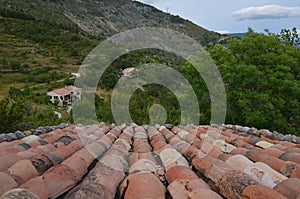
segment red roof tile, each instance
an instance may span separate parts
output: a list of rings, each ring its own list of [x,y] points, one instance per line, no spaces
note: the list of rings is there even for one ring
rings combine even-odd
[[[39,197],[33,193],[25,189],[15,189],[11,190],[7,192],[1,196],[1,199],[13,199],[18,198],[35,199],[39,199]]]
[[[36,194],[41,199],[48,199],[50,196],[50,194],[47,188],[44,180],[42,176],[40,176],[35,178],[34,178],[21,185],[20,187],[29,191]]]
[[[12,176],[8,174],[0,172],[0,195],[1,195],[10,190],[18,187],[18,185]]]
[[[72,92],[81,90],[81,89],[74,86],[66,86],[68,87],[56,89],[50,92],[51,93],[53,93],[58,94],[63,96],[68,95],[70,95]]]
[[[207,198],[212,199],[222,199],[222,197],[218,194],[210,190],[204,189],[199,189],[195,190],[188,194],[188,197],[191,199]]]
[[[106,198],[122,197],[127,198],[223,198],[297,198],[299,194],[297,189],[300,175],[299,153],[300,147],[294,143],[286,142],[248,134],[230,128],[221,130],[207,126],[193,127],[162,127],[158,130],[152,126],[145,128],[141,126],[121,126],[110,129],[105,126],[73,126],[63,129],[59,129],[37,136],[30,136],[18,141],[0,143],[0,195],[12,197],[21,195],[30,198]],[[18,187],[23,189],[14,189]]]
[[[152,199],[161,199],[165,198],[165,188],[161,182],[154,174],[146,172],[147,173],[140,173],[129,175],[129,176],[126,180],[127,187],[126,192],[124,196],[124,199],[139,199],[143,198]]]
[[[261,185],[253,185],[246,187],[243,191],[242,195],[242,199],[287,199],[287,198],[274,190],[268,187]]]
[[[290,199],[298,199],[300,196],[300,188],[299,190],[300,184],[300,179],[298,178],[290,178],[283,181],[274,187],[274,190],[280,193],[286,197]]]
[[[251,177],[244,173],[239,171],[229,171],[217,182],[217,186],[220,190],[220,193],[229,199],[234,199],[242,197],[243,190],[248,186],[257,184]]]
[[[38,172],[31,162],[30,160],[20,160],[14,164],[7,170],[11,175],[16,176],[16,180],[19,185],[34,177],[38,176]]]

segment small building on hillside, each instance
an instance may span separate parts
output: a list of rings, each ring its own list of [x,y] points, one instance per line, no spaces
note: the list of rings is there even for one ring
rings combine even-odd
[[[62,106],[61,107],[65,105],[67,106],[71,106],[74,101],[80,101],[81,99],[81,93],[82,89],[74,86],[67,86],[63,88],[56,89],[47,93],[47,94],[50,98],[50,101],[53,103],[58,103],[58,106]]]
[[[135,69],[136,68],[127,68],[123,70],[122,69],[123,77],[130,77],[132,73]]]

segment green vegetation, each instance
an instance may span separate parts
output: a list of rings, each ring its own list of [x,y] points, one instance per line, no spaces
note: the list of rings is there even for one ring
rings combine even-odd
[[[62,119],[58,119],[52,112],[56,107],[49,103],[46,92],[59,87],[73,84],[74,79],[70,77],[70,72],[77,72],[82,61],[87,55],[102,39],[121,31],[144,26],[161,27],[167,27],[185,33],[204,45],[213,42],[206,48],[219,68],[226,86],[227,96],[227,112],[226,123],[253,126],[257,128],[267,128],[285,134],[290,133],[300,135],[300,52],[298,48],[300,42],[296,29],[283,29],[281,33],[277,35],[267,32],[263,34],[249,30],[245,38],[239,39],[235,38],[223,39],[219,34],[208,31],[182,18],[161,12],[153,7],[129,0],[117,1],[76,1],[66,0],[62,1],[50,0],[0,0],[0,104],[0,132],[4,133],[33,128],[40,126],[53,125],[63,122],[72,122],[72,117],[64,113]],[[203,80],[191,64],[173,54],[152,49],[146,49],[129,53],[119,58],[106,70],[99,83],[99,88],[95,97],[96,105],[96,113],[99,121],[114,122],[112,114],[110,101],[113,89],[121,75],[121,70],[130,67],[136,67],[148,63],[159,63],[175,68],[187,79],[192,86],[198,98],[201,113],[200,124],[206,124],[210,123],[210,114],[211,102],[208,90]],[[167,123],[180,124],[180,107],[175,95],[169,89],[153,84],[144,86],[135,92],[130,101],[130,110],[132,118],[139,124],[150,123],[149,116],[149,111],[153,104],[162,104],[167,111]],[[82,102],[85,109],[91,108],[88,103]],[[127,23],[133,20],[137,23]],[[216,44],[219,40],[222,44]]]
[[[284,134],[293,134],[300,135],[300,104],[299,100],[300,94],[300,51],[296,47],[298,39],[298,35],[290,34],[293,30],[283,30],[280,34],[276,35],[266,31],[266,33],[257,33],[250,29],[244,39],[232,38],[229,39],[225,48],[222,44],[211,45],[207,49],[219,68],[226,86],[227,98],[227,112],[226,123],[236,124],[250,126],[258,128],[265,128],[278,131]],[[190,64],[186,63],[170,54],[165,53],[161,53],[159,57],[154,56],[160,52],[154,51],[144,50],[122,57],[111,65],[117,68],[111,67],[105,78],[100,81],[100,88],[109,90],[112,89],[118,79],[116,77],[118,73],[117,67],[121,62],[123,67],[139,66],[140,62],[147,63],[163,63],[172,66],[185,76],[192,85],[197,95],[201,112],[200,124],[208,124],[210,120],[210,97],[204,81],[199,76],[196,70]],[[162,104],[168,113],[167,123],[179,124],[180,120],[180,108],[176,98],[169,90],[156,85],[147,85],[135,92],[131,99],[130,106],[130,112],[133,119],[139,124],[149,123],[149,111],[151,106],[155,104]],[[107,114],[110,104],[103,100],[97,112],[102,121],[113,122],[111,114]],[[113,78],[109,78],[109,73]],[[114,70],[115,75],[112,75]]]
[[[208,51],[219,68],[226,86],[227,98],[227,114],[226,123],[237,124],[271,129],[285,134],[289,133],[299,135],[300,129],[300,104],[298,100],[300,96],[300,67],[300,52],[297,46],[297,35],[289,34],[288,30],[278,35],[267,32],[265,34],[253,32],[250,28],[244,39],[230,38],[226,46],[219,44],[209,46]],[[208,124],[210,120],[210,97],[204,81],[198,74],[195,68],[190,64],[172,54],[151,49],[130,52],[116,60],[106,71],[99,83],[99,92],[95,99],[96,105],[96,113],[99,120],[110,123],[114,121],[111,111],[111,92],[121,75],[120,70],[129,67],[134,67],[146,63],[159,63],[171,66],[180,72],[189,81],[197,95],[201,112],[200,124]],[[7,97],[2,100],[3,107],[1,120],[6,128],[0,131],[7,132],[19,129],[26,129],[41,125],[52,124],[63,121],[72,121],[70,117],[65,117],[59,121],[53,114],[52,106],[41,92],[31,90],[28,95],[13,88]],[[179,124],[181,111],[176,96],[170,91],[162,86],[150,84],[144,86],[133,94],[130,101],[130,113],[135,122],[139,124],[150,123],[149,112],[152,105],[161,104],[167,110],[167,123]],[[88,110],[90,104],[82,101],[84,110]],[[72,84],[72,80],[66,79],[62,84]],[[40,110],[29,112],[27,110]],[[88,122],[83,119],[82,123]],[[33,70],[38,74],[38,70]]]
[[[0,8],[0,85],[1,83],[0,99],[3,99],[8,93],[10,87],[14,87],[20,89],[26,86],[36,86],[40,84],[48,84],[52,82],[68,80],[71,72],[76,72],[82,61],[89,51],[95,47],[99,42],[98,38],[83,31],[75,25],[68,25],[37,19],[28,14],[24,14],[23,12],[3,9]]]
[[[218,44],[210,48],[210,54],[218,65],[226,85],[228,104],[227,123],[231,123],[243,125],[254,126],[258,128],[267,128],[278,131],[285,134],[291,133],[300,135],[300,73],[300,51],[295,46],[298,39],[298,35],[286,34],[291,32],[287,30],[283,30],[281,34],[277,35],[267,32],[263,34],[256,33],[250,28],[244,39],[230,39],[228,42],[228,49]]]
[[[27,88],[22,91],[15,88],[11,88],[8,95],[0,101],[1,105],[0,112],[0,132],[7,133],[14,132],[18,130],[26,130],[39,127],[39,126],[56,125],[66,121],[71,121],[71,116],[66,116],[62,119],[58,119],[58,117],[54,115],[53,109],[47,105],[49,100],[47,96],[43,96],[35,95]]]

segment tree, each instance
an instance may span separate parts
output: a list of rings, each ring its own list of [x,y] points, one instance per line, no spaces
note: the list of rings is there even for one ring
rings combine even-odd
[[[259,128],[267,128],[279,131],[285,134],[287,133],[300,134],[300,78],[299,74],[300,52],[294,45],[297,40],[295,33],[295,28],[292,32],[287,30],[283,31],[280,37],[267,31],[267,34],[257,33],[250,28],[245,37],[241,39],[233,38],[229,39],[227,48],[217,44],[209,50],[210,56],[214,59],[220,70],[226,87],[228,106],[226,122],[229,123],[252,126]]]
[[[26,130],[39,127],[39,126],[56,125],[64,121],[62,119],[58,119],[54,114],[52,108],[34,108],[29,99],[27,88],[23,91],[12,87],[9,91],[9,94],[5,98],[0,101],[1,105],[0,110],[0,133],[8,133],[13,132],[19,130]]]
[[[295,26],[292,30],[288,29],[282,29],[280,34],[278,36],[285,42],[292,45],[298,45],[300,44],[300,40],[297,29],[296,28]]]
[[[21,122],[23,118],[23,113],[27,113],[27,108],[26,104],[23,99],[23,97],[20,91],[20,90],[14,88],[10,88],[9,95],[4,98],[1,102],[0,115],[0,124],[1,122],[0,128],[0,132],[10,132],[16,130],[15,126],[18,126]]]

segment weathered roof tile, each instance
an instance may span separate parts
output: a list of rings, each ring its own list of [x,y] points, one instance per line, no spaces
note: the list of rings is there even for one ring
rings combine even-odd
[[[298,178],[290,178],[288,179],[287,179],[278,184],[274,187],[274,190],[280,193],[286,197],[290,199],[298,199],[300,196],[300,188],[299,190],[300,184],[300,179]]]
[[[11,166],[8,170],[8,171],[11,175],[16,176],[17,176],[19,180],[20,178],[20,182],[17,181],[19,185],[34,177],[38,176],[38,172],[31,162],[30,160],[20,160]]]
[[[242,196],[243,190],[248,186],[257,184],[251,177],[244,173],[239,171],[233,171],[235,170],[227,172],[217,183],[217,187],[220,189],[220,193],[224,196],[229,199],[234,199],[243,197]]]
[[[108,126],[73,126],[63,129],[59,129],[36,136],[27,137],[16,141],[0,143],[0,177],[0,195],[10,190],[9,197],[20,196],[31,198],[105,198],[123,197],[128,198],[221,198],[254,198],[295,198],[298,193],[295,187],[299,187],[300,172],[299,155],[300,149],[298,145],[285,141],[273,140],[251,132],[248,128],[237,127],[226,125],[219,129],[215,124],[214,128],[207,126],[175,126],[171,125],[163,126],[141,126],[133,125],[111,126],[111,130]],[[24,189],[13,189],[19,186]]]
[[[204,189],[198,189],[194,190],[188,194],[188,198],[193,199],[205,198],[210,199],[222,199],[222,197],[218,194],[210,190]]]
[[[232,168],[224,162],[218,159],[214,159],[213,161],[212,159],[212,167],[207,171],[206,171],[205,175],[214,182],[218,182],[225,174],[226,173],[233,169]]]
[[[161,182],[154,174],[146,172],[147,173],[138,173],[130,175],[127,179],[127,187],[126,192],[124,196],[124,199],[139,199],[143,198],[152,199],[164,199],[165,197],[165,188]]]
[[[283,154],[279,157],[279,158],[286,161],[290,161],[300,164],[300,153],[292,152],[287,152]]]
[[[234,169],[243,171],[245,169],[253,164],[253,162],[246,157],[241,155],[235,155],[231,156],[228,160],[227,158],[226,162],[230,167]]]
[[[1,195],[10,190],[18,187],[18,185],[14,179],[13,178],[13,177],[8,174],[1,172],[0,173],[0,195]]]
[[[14,153],[9,153],[11,154],[6,154],[6,155],[1,157],[0,166],[0,171],[2,171],[6,170],[12,165],[18,161],[22,159],[22,157]]]
[[[246,187],[243,191],[242,195],[242,199],[287,199],[287,198],[274,190],[268,187],[261,185],[253,185]]]
[[[33,193],[25,189],[12,189],[1,196],[1,199],[14,199],[18,198],[35,199],[39,199],[39,197]]]
[[[43,176],[47,190],[49,191],[50,195],[51,198],[55,198],[62,194],[76,185],[77,181],[75,172],[69,167],[65,165],[57,165],[48,170]]]
[[[41,199],[48,199],[50,196],[50,194],[46,186],[42,176],[38,176],[38,177],[33,178],[28,181],[19,187],[27,190],[33,193],[39,197]]]
[[[36,169],[38,171],[39,175],[41,175],[54,165],[52,161],[46,156],[41,154],[39,154],[31,158],[31,161],[33,165]]]
[[[257,182],[268,187],[272,188],[282,181],[288,178],[284,176],[277,172],[267,165],[263,163],[259,162],[258,162],[251,165],[244,169],[244,172],[250,176]]]

